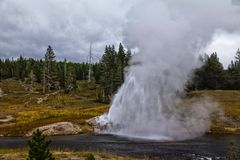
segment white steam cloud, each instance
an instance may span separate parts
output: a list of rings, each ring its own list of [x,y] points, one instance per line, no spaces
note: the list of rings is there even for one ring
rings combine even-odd
[[[217,105],[209,99],[193,100],[187,100],[182,98],[182,94],[186,83],[192,70],[200,65],[197,60],[197,55],[210,41],[215,32],[222,30],[225,32],[234,33],[238,31],[240,25],[239,12],[238,6],[232,4],[231,0],[203,0],[199,1],[187,0],[175,1],[177,0],[155,0],[147,1],[143,0],[137,2],[128,15],[128,23],[125,32],[125,39],[128,45],[139,49],[139,53],[132,57],[132,64],[126,73],[125,82],[113,99],[111,107],[108,113],[100,117],[98,122],[105,127],[105,132],[133,137],[149,138],[161,140],[180,140],[192,138],[202,135],[209,129],[212,113],[216,111]]]

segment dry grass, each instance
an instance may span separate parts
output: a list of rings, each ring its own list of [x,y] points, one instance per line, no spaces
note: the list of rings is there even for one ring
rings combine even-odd
[[[53,155],[56,159],[56,160],[69,159],[84,160],[87,154],[91,153],[92,154],[93,154],[96,160],[137,160],[137,159],[129,157],[124,156],[119,156],[108,153],[102,152],[96,152],[78,151],[73,151],[69,150],[65,149],[67,150],[54,150],[52,151]],[[2,149],[0,151],[0,158],[6,159],[7,160],[26,159],[28,154],[28,153],[27,149],[12,150]]]
[[[196,91],[191,93],[191,95],[196,97],[199,96],[209,96],[213,98],[219,105],[220,108],[224,113],[225,114],[224,119],[217,119],[212,122],[212,127],[211,131],[214,133],[240,133],[240,91],[226,90],[218,90],[214,91],[210,90],[206,90],[202,91]]]
[[[83,130],[83,132],[87,132],[91,130],[91,126],[85,123],[85,119],[86,120],[99,115],[107,111],[108,105],[101,104],[95,101],[95,92],[93,84],[89,84],[85,81],[79,83],[79,88],[74,94],[70,94],[58,93],[57,95],[53,95],[49,96],[47,100],[40,104],[37,104],[38,98],[43,98],[47,95],[42,95],[41,92],[33,92],[25,91],[24,87],[22,87],[20,82],[12,80],[8,80],[0,82],[0,87],[4,92],[6,96],[0,97],[0,117],[3,117],[7,115],[11,115],[16,119],[10,123],[4,124],[0,124],[0,135],[12,135],[17,136],[26,134],[30,130],[37,127],[56,122],[67,121],[72,122],[79,125]],[[41,89],[41,86],[36,85],[34,86],[38,86],[34,89],[37,91]],[[83,93],[87,93],[87,97],[84,96]]]

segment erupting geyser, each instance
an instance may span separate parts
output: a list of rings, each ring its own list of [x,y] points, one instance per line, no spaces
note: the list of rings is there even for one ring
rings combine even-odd
[[[187,100],[182,98],[184,87],[192,70],[200,65],[197,60],[197,55],[211,40],[212,35],[221,30],[228,32],[236,32],[240,25],[239,10],[239,6],[234,6],[230,0],[203,0],[199,1],[187,0],[175,1],[177,0],[154,0],[148,1],[142,0],[132,7],[128,15],[128,22],[125,32],[125,37],[126,43],[131,47],[137,47],[140,51],[131,58],[132,65],[127,70],[125,77],[125,82],[114,97],[109,112],[103,115],[98,119],[98,123],[104,128],[104,132],[132,137],[147,138],[162,140],[180,140],[192,138],[202,135],[209,129],[211,116],[217,109],[216,104],[207,98],[195,100]]]

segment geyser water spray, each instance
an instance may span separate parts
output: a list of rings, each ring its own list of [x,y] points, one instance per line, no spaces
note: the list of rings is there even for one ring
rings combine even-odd
[[[128,22],[124,32],[125,40],[125,44],[131,47],[137,47],[140,52],[133,56],[131,61],[132,65],[128,68],[125,77],[125,81],[113,99],[109,112],[103,115],[98,119],[98,123],[104,128],[104,132],[132,137],[147,138],[161,140],[182,140],[196,137],[201,135],[210,129],[210,121],[213,113],[217,112],[217,105],[211,99],[207,98],[191,100],[183,98],[184,87],[192,70],[200,65],[197,60],[197,55],[211,40],[212,36],[216,31],[223,30],[227,32],[236,32],[240,25],[239,11],[239,7],[232,4],[231,0],[203,0],[199,1],[187,0],[175,1],[177,0],[155,0],[147,1],[137,1],[128,14]]]

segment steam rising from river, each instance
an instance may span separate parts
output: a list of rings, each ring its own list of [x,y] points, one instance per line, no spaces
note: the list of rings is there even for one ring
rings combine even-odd
[[[217,110],[217,105],[209,98],[189,100],[183,99],[184,87],[192,70],[200,65],[197,60],[197,55],[211,40],[213,34],[222,30],[226,32],[236,32],[240,25],[239,11],[238,6],[234,6],[230,0],[203,0],[199,1],[187,0],[175,1],[177,0],[155,0],[147,1],[143,0],[137,2],[128,14],[128,23],[125,31],[126,43],[131,47],[137,47],[140,51],[132,57],[131,63],[131,67],[127,69],[125,76],[125,82],[114,97],[109,112],[99,118],[98,123],[104,128],[103,132],[133,137],[148,138],[162,140],[180,140],[192,138],[202,135],[209,130],[211,117]]]

